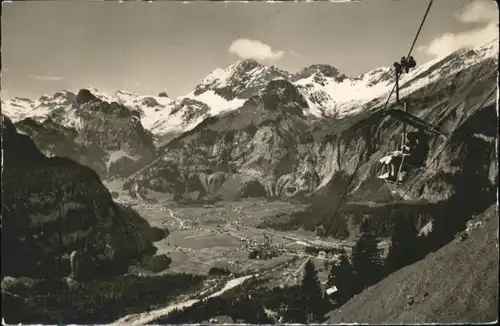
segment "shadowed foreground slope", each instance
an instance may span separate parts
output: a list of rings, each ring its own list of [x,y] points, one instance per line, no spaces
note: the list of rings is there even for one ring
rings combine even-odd
[[[439,322],[474,323],[496,321],[498,314],[498,235],[497,205],[493,205],[483,213],[472,219],[472,223],[483,222],[478,227],[470,229],[467,239],[461,241],[455,240],[418,262],[402,268],[350,300],[337,310],[331,313],[328,323],[342,323],[346,322],[369,323],[422,323]]]
[[[111,276],[125,273],[133,260],[139,260],[156,252],[152,242],[158,240],[153,238],[153,229],[136,212],[116,204],[96,173],[89,168],[67,158],[57,157],[48,158],[41,153],[35,144],[28,136],[18,133],[10,120],[2,115],[2,148],[3,152],[2,195],[2,226],[3,236],[2,247],[3,251],[2,276],[25,276],[30,277],[67,276],[68,258],[72,251],[77,250],[92,261],[85,265],[83,273],[85,277],[98,276]]]

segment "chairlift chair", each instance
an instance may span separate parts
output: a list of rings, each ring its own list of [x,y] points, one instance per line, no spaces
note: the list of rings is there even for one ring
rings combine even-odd
[[[412,132],[407,133],[404,131],[402,137],[401,149],[390,152],[378,161],[379,166],[377,170],[382,171],[377,177],[390,183],[397,184],[401,184],[407,178],[409,173],[419,169],[423,163],[413,160],[414,156],[405,152],[412,137],[408,137]],[[427,146],[424,150],[427,153],[419,155],[417,151],[417,155],[422,156],[421,159],[428,154],[428,143],[427,135],[430,134],[447,137],[447,136],[434,126],[428,123],[424,120],[409,113],[402,109],[389,109],[384,113],[398,120],[406,125],[409,125],[413,127],[417,130],[417,134],[411,134],[416,137],[415,139],[417,146]],[[427,145],[420,145],[419,141],[425,142]],[[391,169],[396,169],[396,171],[391,171]]]
[[[426,134],[430,133],[436,135],[442,135],[446,137],[442,132],[432,125],[419,118],[412,115],[402,110],[390,109],[392,110],[388,110],[388,114],[405,123],[412,126],[418,130],[417,134],[405,133],[403,139],[401,149],[390,152],[378,161],[379,166],[378,171],[383,171],[378,176],[378,178],[394,184],[400,184],[407,178],[409,173],[420,168],[423,163],[423,161],[428,154],[428,140]],[[409,144],[412,137],[407,137],[410,135],[415,136],[416,146],[426,146],[423,150],[426,152],[421,154],[418,152],[414,153],[421,160],[414,161],[415,156],[404,151]],[[419,141],[425,142],[425,145],[420,145]],[[422,151],[422,147],[418,148]],[[394,169],[397,171],[390,171]]]

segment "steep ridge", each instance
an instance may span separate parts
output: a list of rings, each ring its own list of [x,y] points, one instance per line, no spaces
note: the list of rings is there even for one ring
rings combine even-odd
[[[327,322],[332,324],[345,323],[444,323],[450,322],[467,324],[493,322],[498,318],[498,205],[493,205],[486,210],[473,218],[466,231],[467,238],[461,241],[457,239],[438,250],[429,254],[422,260],[398,270],[378,283],[366,289],[339,308],[331,313]]]
[[[393,189],[375,177],[379,171],[378,160],[394,149],[400,140],[402,129],[401,123],[365,106],[356,114],[333,120],[315,119],[302,113],[309,108],[310,102],[294,84],[282,79],[270,82],[264,90],[247,99],[241,108],[205,120],[192,130],[185,133],[160,150],[164,153],[159,160],[129,179],[126,189],[141,188],[164,192],[187,190],[203,197],[209,188],[212,196],[293,196],[313,193],[327,195],[331,188],[336,188],[339,175],[351,175],[359,162],[360,167],[356,174],[351,192],[360,199],[379,198],[381,188],[387,198],[406,192],[407,186],[418,180],[407,194],[407,198],[418,198],[435,201],[449,199],[463,188],[463,182],[473,175],[477,176],[474,183],[468,183],[468,189],[490,189],[496,185],[495,148],[496,129],[493,124],[496,117],[494,96],[481,108],[476,107],[496,85],[497,58],[484,55],[485,47],[475,51],[459,51],[438,62],[432,62],[414,72],[415,80],[403,82],[402,98],[407,104],[409,112],[435,125],[450,136],[449,145],[437,160],[432,161],[445,142],[443,138],[431,136],[424,174],[415,173],[401,186]],[[375,98],[367,104],[379,109],[383,99]],[[189,170],[189,178],[179,177],[182,169]],[[186,152],[186,148],[197,148],[196,152]],[[191,155],[190,161],[179,159]],[[440,70],[428,71],[430,66]],[[480,155],[484,160],[476,160]],[[254,189],[248,193],[247,187]]]
[[[87,278],[118,275],[125,273],[132,262],[154,254],[157,249],[152,245],[154,230],[134,211],[116,204],[96,173],[88,167],[83,166],[68,158],[44,156],[29,137],[18,133],[10,120],[2,114],[2,152],[3,156],[2,191],[2,225],[3,237],[2,247],[11,249],[3,251],[2,268],[2,276],[23,276],[39,278],[54,276],[66,276],[69,268],[68,256],[77,249],[84,259],[83,278]]]

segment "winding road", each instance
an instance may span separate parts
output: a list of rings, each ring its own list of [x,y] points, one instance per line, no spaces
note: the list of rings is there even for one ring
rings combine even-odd
[[[158,319],[166,316],[174,310],[187,308],[202,300],[203,300],[219,296],[228,291],[242,284],[247,280],[253,277],[260,277],[274,272],[279,269],[284,267],[288,262],[283,262],[269,269],[232,279],[227,281],[222,289],[213,293],[209,294],[210,289],[203,292],[208,294],[201,299],[193,299],[197,294],[192,295],[185,300],[171,304],[164,308],[154,310],[142,313],[132,314],[121,318],[112,323],[108,324],[113,326],[124,325],[132,325],[136,326],[148,324]],[[216,287],[214,285],[211,289]]]
[[[290,274],[286,280],[282,283],[282,287],[283,286],[288,282],[291,277],[298,274],[298,273],[305,265],[311,258],[312,257],[308,257],[304,262],[295,272]]]
[[[170,209],[168,209],[169,213],[171,217],[177,220],[180,225],[181,228],[184,228],[184,222],[173,214],[173,211]]]
[[[167,307],[142,313],[134,314],[123,317],[114,322],[108,325],[137,325],[143,325],[148,324],[160,318],[165,317],[175,309],[182,309],[187,308],[202,300],[211,298],[219,296],[231,289],[240,285],[248,279],[254,276],[258,276],[258,274],[244,276],[227,281],[224,287],[220,290],[207,296],[202,299],[190,299],[172,304]]]

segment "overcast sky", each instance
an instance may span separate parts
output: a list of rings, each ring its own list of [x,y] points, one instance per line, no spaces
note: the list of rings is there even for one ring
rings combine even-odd
[[[333,65],[346,74],[354,76],[378,67],[391,65],[394,60],[406,55],[428,3],[423,0],[376,1],[367,0],[356,3],[268,3],[166,2],[149,3],[141,2],[37,1],[2,3],[2,97],[20,96],[33,98],[63,89],[77,90],[84,87],[94,87],[106,92],[123,89],[142,94],[154,95],[165,90],[171,98],[188,92],[215,68],[223,68],[241,58],[250,58],[294,72],[310,64],[321,63]],[[495,2],[488,0],[435,0],[413,55],[420,64],[438,55],[443,55],[461,47],[481,45],[497,37],[498,12]]]

